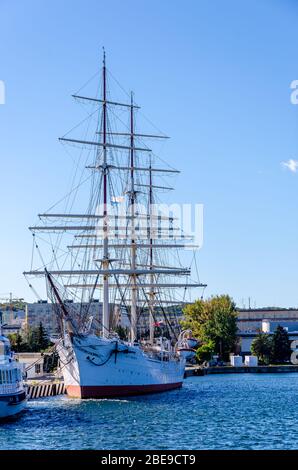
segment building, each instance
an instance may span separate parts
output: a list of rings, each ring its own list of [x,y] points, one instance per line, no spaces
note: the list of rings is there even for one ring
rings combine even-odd
[[[260,332],[266,333],[272,335],[279,325],[287,330],[291,341],[298,340],[298,309],[291,308],[287,309],[279,308],[261,308],[257,309],[250,309],[238,310],[238,316],[237,321],[239,341],[239,353],[242,355],[249,354],[251,349],[252,342]]]
[[[2,325],[2,331],[3,335],[7,336],[13,334],[21,334],[21,332],[22,326],[19,324],[14,324],[10,325],[4,324],[6,325]]]
[[[23,365],[23,370],[26,375],[26,379],[35,379],[40,378],[44,376],[43,361],[43,357],[41,353],[15,353],[15,357],[18,362]]]
[[[2,326],[2,333],[7,336],[11,334],[16,334],[20,333],[24,325],[25,319],[25,311],[20,309],[14,308],[8,308],[0,310],[0,323]]]
[[[268,308],[246,309],[237,309],[237,325],[240,332],[254,332],[262,329],[262,324],[263,320],[268,320],[273,321],[279,324],[282,322],[288,322],[297,323],[297,331],[298,329],[298,309],[292,308],[276,308],[266,307]]]
[[[45,300],[41,300],[37,302],[26,304],[25,315],[25,323],[24,328],[28,327],[33,328],[37,327],[42,323],[48,335],[53,336],[57,335],[58,331],[58,326],[57,317],[55,311],[56,304],[54,304]],[[81,303],[70,300],[65,301],[74,316],[78,316],[82,317],[86,313],[95,320],[94,325],[100,329],[102,322],[102,304],[98,299],[94,299],[91,303]],[[121,314],[120,309],[113,304],[110,304],[111,320],[111,324],[116,327],[121,321]]]
[[[25,310],[16,308],[17,307],[12,307],[8,306],[8,307],[0,309],[0,321],[2,317],[2,324],[6,324],[13,325],[11,324],[20,325],[24,322],[25,318]]]
[[[57,322],[54,310],[53,305],[45,300],[40,300],[35,303],[27,303],[25,309],[25,328],[33,328],[38,327],[41,322],[44,327],[49,335],[55,334],[57,331]]]
[[[33,328],[38,327],[41,322],[50,337],[58,334],[58,327],[57,318],[55,312],[55,305],[45,300],[41,300],[37,302],[26,304],[24,328],[28,327]],[[182,310],[181,305],[174,305],[163,309],[156,308],[154,316],[156,322],[169,325],[176,330],[179,326],[179,322],[182,317]],[[98,330],[100,330],[102,321],[102,303],[95,299],[90,304],[86,303],[82,304],[69,301],[64,301],[70,305],[74,315],[82,313],[88,309],[88,315],[92,317],[97,321],[93,323],[98,326]],[[110,327],[114,328],[120,325],[125,328],[129,329],[130,325],[129,316],[129,309],[114,304],[110,304]],[[146,336],[149,332],[149,312],[147,307],[138,312],[138,332],[140,336]],[[167,321],[164,319],[166,314]]]

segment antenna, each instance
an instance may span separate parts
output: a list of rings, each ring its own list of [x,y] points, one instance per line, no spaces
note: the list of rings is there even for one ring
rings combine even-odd
[[[106,61],[106,57],[105,48],[104,46],[102,47],[103,53],[103,67],[105,67],[106,63],[105,65]]]

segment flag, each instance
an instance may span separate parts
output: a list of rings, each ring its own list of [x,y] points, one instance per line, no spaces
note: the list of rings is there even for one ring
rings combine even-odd
[[[124,200],[124,196],[112,196],[111,199],[112,204],[119,204],[123,202]]]

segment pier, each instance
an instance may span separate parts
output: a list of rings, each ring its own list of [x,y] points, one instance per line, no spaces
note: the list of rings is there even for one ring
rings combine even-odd
[[[26,384],[28,400],[40,398],[45,397],[61,395],[66,393],[64,383],[63,381],[55,382],[50,382],[40,381],[36,383],[28,383]]]
[[[253,367],[249,366],[243,366],[239,367],[227,366],[204,367],[196,366],[190,366],[186,367],[185,374],[185,378],[193,376],[202,376],[212,374],[221,374],[260,373],[291,373],[298,372],[298,365],[292,365],[288,364],[286,365],[279,365],[257,366]]]

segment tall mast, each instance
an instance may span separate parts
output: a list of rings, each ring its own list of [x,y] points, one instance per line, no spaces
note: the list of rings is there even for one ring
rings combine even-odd
[[[151,161],[150,159],[149,174],[149,211],[150,219],[149,217],[150,225],[150,261],[149,259],[150,270],[154,269],[153,268],[153,254],[152,223],[152,203],[153,205],[152,180]],[[150,282],[152,286],[149,293],[149,323],[150,339],[150,343],[153,344],[154,340],[154,286],[153,288],[154,282],[154,278],[153,274],[150,274]]]
[[[103,56],[103,124],[103,196],[103,234],[104,238],[103,243],[103,260],[102,264],[103,268],[109,270],[108,238],[108,224],[107,201],[107,131],[107,109],[106,82],[106,71],[105,50]],[[108,275],[103,275],[103,310],[102,333],[103,337],[107,337],[109,329],[109,284]]]
[[[132,232],[131,249],[131,268],[134,272],[136,269],[136,254],[135,231],[135,199],[134,176],[134,114],[133,97],[133,93],[131,93],[130,120],[130,168],[130,183],[131,181],[130,190],[130,194],[131,216],[132,224],[131,228]],[[131,343],[136,339],[137,310],[137,290],[136,275],[132,273],[131,280],[132,284],[131,299]]]

